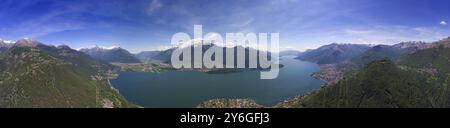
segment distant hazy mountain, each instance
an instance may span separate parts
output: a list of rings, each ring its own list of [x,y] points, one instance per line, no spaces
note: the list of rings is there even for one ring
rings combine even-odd
[[[6,43],[2,40],[0,40],[0,47],[5,47],[6,45]]]
[[[415,52],[418,50],[424,49],[429,47],[429,44],[422,42],[404,42],[399,44],[391,45],[378,45],[371,48],[365,52],[362,53],[350,59],[349,60],[338,64],[339,68],[348,68],[346,69],[339,69],[345,72],[346,72],[350,70],[356,70],[362,68],[364,65],[373,61],[385,59],[389,59],[392,61],[396,61],[401,57]]]
[[[0,40],[0,54],[7,50],[10,46],[10,45],[6,43],[2,40]]]
[[[348,74],[341,80],[337,83],[313,92],[300,98],[295,98],[279,104],[278,107],[342,107],[346,108],[365,107],[380,107],[401,108],[414,107],[427,108],[450,107],[450,91],[447,86],[450,85],[450,59],[450,53],[449,40],[445,39],[443,40],[428,44],[417,42],[402,43],[390,46],[376,46],[365,55],[373,56],[369,58],[378,58],[376,56],[384,56],[387,58],[370,62],[360,70],[354,71],[357,73]],[[395,62],[390,61],[391,55],[396,56]],[[402,52],[392,52],[399,49]],[[370,52],[375,55],[369,55]],[[388,54],[380,54],[384,52]]]
[[[176,49],[177,48],[172,48],[170,49],[169,49],[155,53],[155,55],[151,56],[152,60],[157,60],[161,61],[165,63],[170,63],[172,54]]]
[[[132,106],[117,92],[113,90],[107,79],[113,67],[107,63],[96,60],[85,54],[72,49],[66,46],[57,47],[45,45],[36,41],[27,39],[23,39],[18,41],[0,55],[0,107],[127,107]]]
[[[0,40],[0,48],[3,47],[10,47],[14,44],[12,44],[3,40]]]
[[[97,47],[80,49],[80,51],[85,53],[89,55],[94,58],[108,62],[130,63],[138,63],[141,61],[128,51],[124,49],[120,48],[113,48],[109,49],[103,48],[96,46]]]
[[[152,59],[157,60],[159,60],[166,63],[171,63],[171,61],[172,53],[177,49],[179,48],[177,47],[173,47],[175,48],[166,49],[168,50],[161,51],[155,54],[152,58]],[[202,49],[203,54],[207,49],[208,49],[214,46],[214,44],[204,44],[206,45],[201,45]],[[194,45],[194,46],[182,48],[185,49],[189,48],[193,51],[194,49],[194,47],[200,47],[200,45]],[[193,52],[192,53],[192,58],[193,56]]]
[[[237,49],[241,49],[239,48],[245,49],[246,54],[245,57],[245,63],[248,68],[249,60],[249,54],[247,54],[251,51],[255,51],[258,52],[260,51],[253,48],[245,48],[241,46],[236,46],[234,47],[222,47],[224,54],[223,58],[225,59],[226,57],[226,53],[227,49],[234,49],[234,56],[235,54],[234,60],[236,66],[237,64]],[[155,60],[159,60],[165,63],[171,63],[171,59],[172,53],[178,48],[176,47],[157,53],[155,56],[151,57]],[[215,44],[204,44],[206,45],[201,45],[203,50],[203,53],[210,48],[216,46]],[[195,47],[199,47],[199,45],[195,45],[195,46],[190,47],[186,47],[184,48],[189,48],[193,51]],[[269,59],[272,53],[269,52],[268,55]],[[223,60],[224,64],[226,63],[226,60]],[[192,51],[192,57],[194,53]],[[260,53],[256,54],[259,55],[259,54]],[[220,47],[219,45],[218,47]],[[212,59],[214,59],[213,57]],[[191,60],[193,60],[192,58]]]
[[[316,77],[321,79],[327,81],[328,84],[333,84],[342,79],[344,75],[361,69],[367,64],[373,61],[388,59],[392,61],[397,62],[399,58],[407,55],[413,53],[418,50],[429,48],[430,43],[418,42],[404,42],[399,44],[391,45],[379,45],[375,46],[360,54],[344,61],[337,63],[325,65],[321,65],[321,69],[317,74],[316,72]]]
[[[142,52],[141,52],[135,55],[136,57],[142,61],[150,60],[154,60],[157,58],[154,58],[162,52],[163,51],[144,51]]]
[[[301,56],[302,52],[294,50],[287,50],[285,51],[281,51],[279,54],[279,56]]]
[[[320,64],[332,64],[336,63],[341,62],[354,57],[364,52],[370,48],[371,47],[367,45],[355,44],[337,44],[333,43],[335,44],[326,45],[314,50],[309,50],[303,53],[298,57],[296,58],[301,60],[308,61]]]

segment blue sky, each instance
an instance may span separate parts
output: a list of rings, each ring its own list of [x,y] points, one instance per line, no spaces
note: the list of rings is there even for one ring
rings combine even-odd
[[[450,26],[446,24],[450,21],[450,1],[446,0],[213,0],[65,0],[0,0],[0,38],[6,40],[16,40],[22,38],[32,38],[52,45],[66,44],[74,48],[89,47],[94,45],[105,46],[118,46],[128,49],[133,52],[158,49],[169,45],[171,36],[178,32],[192,33],[194,24],[202,24],[204,33],[209,32],[217,32],[221,34],[228,32],[246,32],[265,33],[276,32],[280,33],[281,45],[282,49],[294,49],[303,50],[331,43],[393,44],[402,41],[433,41],[450,36]]]

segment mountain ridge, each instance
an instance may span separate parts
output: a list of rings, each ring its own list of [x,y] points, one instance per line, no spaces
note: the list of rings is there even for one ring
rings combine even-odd
[[[302,55],[298,56],[297,59],[301,59],[300,60],[313,62],[319,64],[331,64],[341,62],[360,54],[369,49],[370,47],[369,45],[359,44],[342,44],[332,43],[334,44],[325,45],[313,50],[308,50],[302,53]]]
[[[131,54],[128,50],[118,47],[113,48],[109,49],[103,48],[96,46],[97,47],[89,48],[85,48],[78,50],[85,53],[89,55],[94,58],[108,62],[113,63],[111,62],[126,63],[137,63],[141,62],[135,55]]]
[[[0,55],[0,107],[46,107],[69,108],[116,107],[135,107],[127,101],[110,85],[109,80],[114,69],[110,64],[96,60],[85,54],[65,46],[57,47],[46,45],[36,41],[28,40],[16,41],[13,46],[9,48]]]

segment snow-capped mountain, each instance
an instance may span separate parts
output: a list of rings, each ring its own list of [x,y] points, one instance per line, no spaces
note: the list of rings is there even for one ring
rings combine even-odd
[[[106,47],[94,46],[96,47],[88,48],[83,48],[78,51],[80,51],[85,53],[89,55],[94,58],[105,61],[110,62],[129,63],[138,63],[141,61],[138,59],[132,54],[128,51],[122,48],[118,47]]]

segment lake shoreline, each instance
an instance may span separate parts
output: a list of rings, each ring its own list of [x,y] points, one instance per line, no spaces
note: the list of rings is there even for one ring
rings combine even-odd
[[[283,101],[287,98],[307,93],[321,87],[324,82],[311,76],[311,74],[320,70],[319,65],[313,63],[290,59],[286,59],[283,64],[286,63],[280,71],[280,77],[274,80],[260,80],[260,71],[248,70],[236,73],[227,73],[211,74],[195,71],[179,71],[173,70],[155,73],[143,72],[120,72],[118,79],[112,80],[112,84],[130,101],[144,107],[161,107],[165,108],[190,107],[197,107],[200,103],[214,99],[254,99],[256,103],[261,104],[261,106],[274,106]],[[168,95],[163,92],[165,92],[177,95]],[[176,101],[179,103],[174,103],[169,101]],[[299,86],[298,83],[305,83]]]

